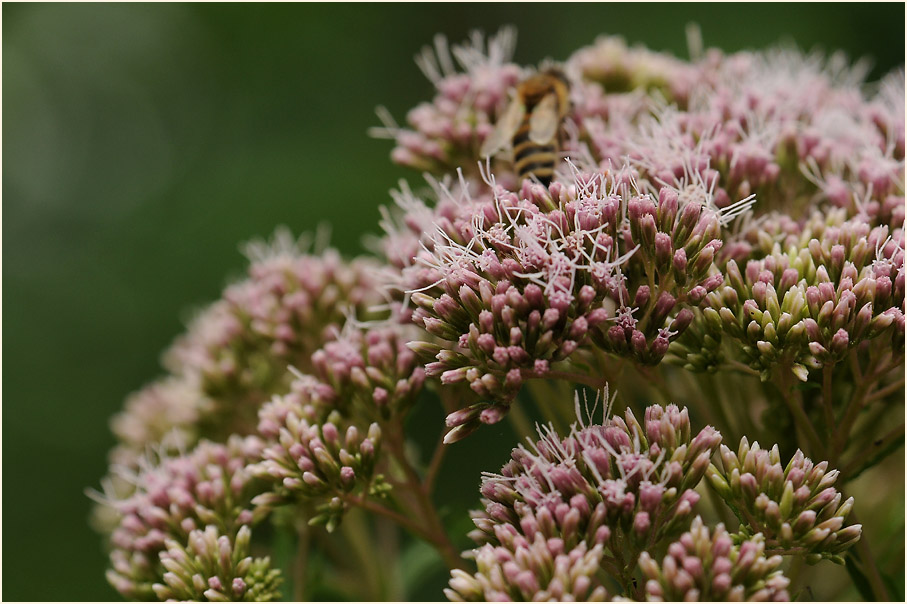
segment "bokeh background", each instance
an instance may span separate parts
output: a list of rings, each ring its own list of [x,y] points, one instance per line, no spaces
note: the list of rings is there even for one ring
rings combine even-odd
[[[103,600],[117,597],[103,578],[106,560],[100,540],[87,525],[90,502],[83,493],[105,473],[105,454],[113,442],[106,422],[127,394],[160,374],[158,355],[182,329],[187,312],[218,297],[224,283],[245,268],[237,245],[286,223],[297,233],[330,223],[333,243],[347,254],[360,253],[362,235],[377,232],[378,208],[400,177],[420,178],[389,163],[390,142],[368,139],[366,129],[379,123],[372,110],[382,103],[401,121],[406,110],[433,93],[411,59],[438,31],[459,42],[475,27],[491,33],[507,22],[519,26],[516,60],[529,65],[547,57],[561,60],[605,31],[686,57],[684,24],[699,22],[706,45],[733,51],[788,40],[803,48],[843,49],[853,57],[870,56],[875,62],[873,78],[904,62],[904,4],[853,4],[691,5],[687,4],[430,5],[4,4],[2,8],[3,58],[3,347],[6,354],[3,409],[3,597],[7,600]],[[512,442],[488,443],[482,459],[462,460],[452,471],[477,472],[500,467]],[[461,494],[464,509],[475,504],[477,493]]]

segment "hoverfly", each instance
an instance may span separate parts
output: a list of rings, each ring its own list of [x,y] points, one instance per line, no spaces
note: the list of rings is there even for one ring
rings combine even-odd
[[[512,145],[514,168],[522,179],[533,175],[546,186],[551,182],[558,153],[558,131],[569,109],[569,83],[563,72],[557,68],[550,68],[524,79],[517,87],[515,96],[496,124],[494,130],[482,146],[481,153],[483,157],[492,157],[508,145]]]

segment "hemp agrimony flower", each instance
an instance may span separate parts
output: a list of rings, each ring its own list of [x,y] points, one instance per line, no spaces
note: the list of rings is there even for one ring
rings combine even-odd
[[[714,266],[721,228],[721,214],[709,207],[707,190],[661,188],[656,197],[633,190],[632,172],[622,171],[599,173],[576,173],[570,186],[555,182],[549,187],[525,184],[518,193],[496,188],[490,200],[467,202],[453,221],[438,218],[427,256],[417,258],[417,265],[403,271],[404,282],[410,278],[412,300],[417,306],[412,319],[433,335],[450,343],[447,347],[421,342],[415,348],[436,358],[425,369],[446,384],[465,380],[478,395],[492,399],[493,406],[474,407],[475,413],[448,418],[448,425],[459,427],[459,437],[481,422],[494,423],[502,417],[524,380],[558,375],[562,363],[586,351],[602,351],[626,357],[645,365],[659,363],[673,340],[686,329],[693,317],[690,308],[699,305],[724,279]]]
[[[779,569],[782,559],[779,555],[766,557],[764,540],[758,534],[736,545],[721,523],[712,534],[697,515],[689,531],[668,547],[668,553],[660,564],[645,551],[640,557],[639,565],[646,580],[644,588],[646,601],[786,601],[790,599],[787,589],[790,582]]]
[[[385,127],[372,129],[372,136],[395,139],[396,146],[391,156],[393,162],[423,171],[452,172],[458,168],[473,169],[482,144],[489,135],[508,102],[508,90],[522,78],[523,68],[511,62],[517,33],[511,28],[504,28],[486,41],[481,33],[475,31],[468,42],[450,47],[443,36],[435,36],[434,48],[425,47],[416,58],[419,67],[438,92],[431,103],[422,103],[407,114],[409,128],[399,127],[385,109],[378,110]]]
[[[242,526],[251,525],[255,518],[250,501],[258,488],[245,466],[260,455],[262,444],[258,438],[233,436],[226,445],[203,441],[191,452],[181,456],[147,460],[137,472],[125,478],[134,484],[134,492],[120,500],[113,495],[104,502],[119,514],[119,523],[111,535],[111,568],[108,572],[108,580],[124,596],[136,599],[153,598],[152,585],[163,577],[164,570],[157,555],[169,548],[168,539],[184,544],[192,531],[209,526],[217,527],[224,534],[233,534]]]
[[[276,484],[275,489],[256,498],[254,502],[263,510],[296,498],[310,500],[328,500],[319,506],[320,514],[311,520],[313,524],[326,524],[330,531],[334,528],[348,507],[344,496],[354,491],[367,494],[380,492],[382,481],[380,476],[372,477],[381,442],[381,430],[376,422],[362,432],[352,424],[343,429],[343,422],[333,414],[323,421],[317,421],[314,407],[300,402],[299,394],[295,392],[275,399],[264,406],[260,413],[259,432],[270,441],[261,452],[261,460],[247,467],[250,474]]]
[[[773,252],[760,260],[749,260],[742,272],[733,259],[726,265],[727,283],[706,298],[708,307],[702,312],[713,338],[720,339],[722,331],[741,341],[743,355],[747,363],[767,379],[775,366],[789,367],[799,379],[806,381],[810,369],[816,369],[842,361],[851,349],[863,341],[885,336],[894,348],[904,345],[904,251],[903,230],[899,229],[890,237],[886,226],[873,227],[857,217],[842,224],[825,228],[820,240],[812,237],[803,248],[791,247],[783,251],[776,245]]]
[[[173,374],[193,376],[200,382],[201,390],[213,403],[199,420],[207,433],[218,436],[236,431],[251,432],[254,428],[257,409],[274,394],[286,391],[292,377],[287,370],[288,364],[307,371],[312,356],[344,322],[347,308],[363,316],[370,306],[382,302],[373,277],[377,266],[370,259],[357,259],[347,264],[335,250],[327,249],[316,255],[304,253],[306,242],[294,240],[287,230],[277,230],[271,243],[253,242],[246,247],[251,261],[247,278],[230,285],[219,300],[200,313],[191,323],[188,333],[178,339],[165,355],[165,364]]]
[[[168,570],[163,576],[163,582],[152,585],[155,595],[162,600],[201,601],[271,601],[279,599],[280,571],[270,568],[270,560],[266,558],[252,558],[249,554],[251,532],[248,526],[242,526],[233,540],[224,535],[220,535],[214,526],[208,525],[205,530],[194,530],[188,536],[188,547],[173,539],[166,540],[167,550],[161,554],[161,564]]]
[[[609,593],[596,577],[600,569],[604,551],[600,544],[590,549],[584,541],[568,551],[562,541],[555,539],[547,540],[537,532],[531,541],[521,536],[514,537],[511,542],[501,546],[485,545],[473,552],[479,570],[474,576],[458,569],[454,570],[449,587],[443,591],[450,601],[606,601]]]
[[[375,135],[393,139],[392,161],[424,171],[427,192],[401,181],[368,256],[344,261],[337,252],[295,240],[285,231],[249,247],[249,273],[200,314],[165,355],[167,374],[130,397],[111,423],[117,441],[93,520],[110,541],[109,581],[125,598],[248,601],[277,599],[285,568],[294,598],[403,599],[443,563],[450,572],[444,595],[455,601],[510,600],[786,600],[810,587],[819,599],[839,596],[827,570],[843,563],[855,589],[866,599],[897,599],[900,554],[867,543],[903,513],[887,458],[904,444],[904,69],[867,86],[865,63],[787,48],[728,54],[703,47],[696,28],[689,28],[690,61],[603,36],[560,62],[521,67],[512,61],[515,32],[508,28],[452,46],[440,35],[416,60],[436,91],[398,126],[384,109]],[[461,487],[462,459],[445,466],[450,442],[468,454],[472,431],[506,419],[521,439],[499,472],[483,472],[466,553],[450,531],[462,532],[446,494]],[[559,74],[557,129],[543,153],[554,174],[535,177],[519,140],[483,158],[490,137],[515,123],[531,137],[535,101],[518,92],[538,73]],[[606,392],[607,412],[595,423],[594,412],[556,392],[576,384]],[[882,495],[850,498],[858,475]],[[607,385],[621,392],[622,413],[611,416]],[[722,443],[722,433],[740,444],[735,452]]]
[[[582,571],[584,592],[592,586],[604,590],[596,575],[604,570],[628,590],[639,553],[678,534],[687,527],[700,496],[694,489],[706,472],[710,459],[721,441],[720,433],[709,427],[692,436],[687,410],[672,405],[648,407],[642,425],[628,408],[624,418],[613,417],[598,425],[574,424],[568,437],[562,438],[550,428],[540,429],[540,437],[531,450],[519,445],[499,474],[485,474],[481,488],[485,510],[473,515],[477,530],[470,535],[484,547],[474,552],[480,570],[472,581],[456,572],[450,583],[458,598],[470,599],[480,587],[488,597],[490,590],[501,590],[500,578],[490,561],[521,557],[521,548],[528,548],[529,554],[557,565],[556,556],[562,554],[578,565],[573,574]],[[503,568],[506,589],[516,589],[528,601],[548,592],[542,581],[549,576],[535,566],[520,573]],[[535,586],[536,593],[526,593],[527,586]],[[559,586],[563,590],[574,584],[575,576],[570,583]],[[553,541],[558,549],[547,552]],[[568,590],[554,595],[566,598]]]
[[[147,447],[159,445],[166,439],[170,448],[184,447],[196,442],[198,438],[197,420],[213,403],[203,395],[197,383],[185,377],[170,376],[150,384],[127,398],[123,410],[111,419],[111,427],[120,444],[112,460],[122,465],[134,465],[144,453]]]
[[[828,470],[828,461],[813,464],[799,449],[784,468],[781,464],[780,455],[777,445],[768,450],[761,449],[756,442],[751,446],[744,436],[736,453],[722,444],[720,450],[723,470],[711,465],[708,474],[709,481],[732,508],[741,520],[741,534],[761,534],[767,550],[775,552],[800,552],[808,554],[807,560],[817,561],[823,557],[835,557],[841,561],[840,554],[860,538],[862,526],[858,524],[844,525],[854,503],[852,496],[842,503],[842,496],[833,486],[840,473],[836,470]]]
[[[353,327],[346,330],[312,355],[313,373],[319,377],[322,385],[315,395],[321,403],[336,407],[342,414],[359,418],[364,422],[404,415],[420,395],[427,375],[416,355],[406,344],[420,337],[419,331],[410,325],[388,323],[376,325],[365,330]]]

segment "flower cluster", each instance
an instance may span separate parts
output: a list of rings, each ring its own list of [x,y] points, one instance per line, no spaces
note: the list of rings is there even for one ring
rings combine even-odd
[[[106,492],[118,500],[127,497],[135,491],[135,482],[129,478],[143,466],[150,451],[157,455],[175,455],[190,448],[199,440],[198,419],[212,403],[201,392],[197,384],[183,377],[170,376],[153,382],[128,397],[122,410],[111,418],[111,428],[118,441],[108,455],[111,470],[102,480]],[[92,508],[92,523],[99,532],[109,535],[119,523],[119,515],[108,505],[97,503]]]
[[[693,489],[705,473],[710,458],[721,440],[719,433],[708,426],[692,439],[687,411],[670,404],[667,408],[652,406],[646,410],[645,428],[641,427],[630,409],[625,418],[613,417],[604,425],[576,426],[565,440],[550,432],[536,443],[534,453],[521,446],[514,450],[512,459],[502,470],[501,475],[486,475],[481,489],[486,505],[485,512],[474,517],[479,531],[472,534],[476,540],[496,539],[498,522],[509,522],[526,535],[540,531],[547,537],[559,537],[569,543],[596,538],[601,523],[606,523],[614,539],[625,539],[624,546],[669,534],[679,520],[688,515],[699,498]]]
[[[692,182],[705,182],[718,208],[756,194],[760,214],[779,208],[796,221],[817,206],[845,208],[849,216],[862,216],[872,224],[900,228],[904,219],[904,73],[898,70],[885,78],[868,98],[860,88],[867,71],[865,63],[850,64],[842,55],[803,54],[787,47],[761,53],[743,52],[726,55],[715,49],[701,52],[701,41],[691,37],[694,61],[688,62],[642,48],[630,48],[620,37],[602,36],[593,45],[578,50],[563,63],[571,82],[571,106],[563,149],[567,156],[606,168],[629,159],[639,179],[655,187],[667,185],[682,189]],[[504,69],[501,39],[511,40],[507,31],[490,43],[490,57],[483,57],[480,40],[474,40],[469,56],[474,59],[466,73],[454,74],[452,67],[428,69],[431,78],[452,88],[478,91],[473,95],[439,95],[433,104],[422,105],[412,113],[434,117],[418,124],[416,132],[398,128],[388,130],[398,143],[393,155],[402,163],[441,175],[452,175],[457,168],[474,177],[480,144],[493,124],[492,113],[475,109],[475,99],[506,98],[506,89],[490,95],[487,74]],[[469,145],[463,145],[450,127],[433,129],[432,124],[446,124],[438,115],[456,115],[476,126]],[[513,189],[520,188],[510,162],[498,160],[492,165],[498,181]],[[451,65],[444,42],[437,40],[440,65]],[[733,233],[725,232],[728,252],[740,251]],[[497,81],[512,87],[519,71],[514,69]],[[457,147],[459,162],[439,151]],[[557,167],[562,180],[569,172],[563,164]],[[406,222],[417,218],[407,211]]]
[[[759,534],[736,545],[720,523],[712,533],[698,516],[688,531],[668,547],[668,552],[660,565],[647,551],[640,556],[639,565],[645,577],[645,600],[650,601],[786,601],[790,599],[787,589],[789,581],[778,568],[782,560],[780,554],[766,558],[764,541]]]
[[[391,155],[394,162],[423,171],[453,173],[458,167],[473,170],[483,142],[491,133],[497,120],[507,105],[510,91],[523,77],[523,69],[510,61],[515,44],[516,34],[512,28],[504,28],[486,42],[482,33],[474,32],[469,42],[449,48],[444,36],[435,37],[435,48],[426,47],[416,58],[419,67],[438,91],[432,102],[420,104],[406,115],[409,128],[400,128],[386,110],[378,110],[385,127],[371,130],[373,136],[395,139],[396,146]],[[455,63],[464,71],[458,73]]]
[[[429,375],[439,375],[444,385],[466,380],[475,392],[500,404],[490,408],[477,408],[458,423],[497,422],[525,379],[554,375],[560,361],[568,361],[576,351],[595,350],[621,355],[641,364],[656,364],[664,357],[671,342],[691,323],[693,309],[724,280],[713,264],[720,246],[722,215],[711,206],[705,188],[661,189],[656,196],[633,190],[632,172],[624,170],[588,174],[577,172],[571,186],[554,183],[548,188],[526,181],[518,193],[496,188],[491,198],[465,201],[450,218],[438,211],[433,235],[414,265],[402,269],[402,286],[413,291],[414,321],[449,345],[421,344],[414,347],[436,359],[425,367]]]
[[[113,465],[135,469],[148,448],[170,452],[186,450],[203,437],[223,442],[231,434],[253,434],[258,407],[273,394],[287,391],[292,376],[287,370],[288,365],[310,369],[312,354],[336,333],[350,311],[365,317],[370,306],[382,300],[375,290],[375,262],[362,258],[346,264],[333,249],[318,255],[304,254],[305,242],[294,240],[286,230],[278,229],[271,244],[252,242],[246,251],[251,260],[247,279],[229,286],[221,299],[201,312],[165,355],[165,364],[170,373],[128,397],[123,410],[110,422],[118,443],[109,456]],[[115,475],[110,480],[122,483]]]
[[[708,307],[702,312],[705,323],[700,338],[709,335],[713,342],[720,340],[723,332],[740,342],[744,360],[768,379],[775,367],[789,367],[799,379],[806,381],[809,370],[838,362],[854,347],[872,338],[884,338],[887,345],[897,349],[904,346],[904,232],[900,228],[890,236],[886,226],[873,227],[857,217],[837,226],[827,225],[802,247],[794,245],[783,251],[776,243],[773,253],[759,260],[749,260],[742,273],[734,259],[726,264],[727,283],[706,298]],[[681,356],[700,353],[694,345],[676,351]]]
[[[564,151],[574,159],[588,157],[605,167],[629,157],[640,176],[654,184],[678,186],[699,179],[708,183],[720,208],[756,192],[762,212],[778,208],[797,215],[811,196],[828,205],[846,208],[851,215],[864,214],[876,224],[901,225],[904,217],[904,71],[893,72],[878,85],[874,96],[866,98],[859,89],[867,72],[865,62],[851,66],[843,55],[822,56],[785,48],[762,53],[743,52],[726,55],[715,49],[702,52],[700,39],[691,38],[695,61],[689,62],[642,48],[630,48],[620,37],[604,36],[566,59],[563,67],[571,82],[571,108]],[[419,63],[440,90],[437,99],[410,112],[411,130],[397,128],[387,115],[388,127],[379,132],[397,140],[393,156],[399,163],[442,175],[461,168],[473,176],[481,144],[500,114],[509,89],[519,80],[521,70],[506,62],[513,34],[506,30],[489,43],[489,55],[485,57],[480,38],[454,52],[467,71],[455,74],[444,40],[437,39],[438,59],[426,51]],[[493,166],[499,181],[513,187],[519,186],[510,162],[498,161]]]
[[[608,593],[597,577],[604,555],[603,546],[599,544],[589,548],[584,541],[569,550],[560,539],[546,539],[537,532],[531,539],[518,534],[501,546],[486,544],[473,552],[479,572],[473,575],[459,569],[452,571],[450,586],[444,590],[445,596],[452,601],[607,601]]]
[[[600,85],[608,96],[639,90],[650,92],[656,90],[672,101],[685,105],[689,97],[691,86],[699,74],[694,66],[669,55],[652,51],[642,46],[630,47],[620,36],[600,36],[593,44],[582,48],[573,53],[567,63],[568,71],[577,73],[583,81]]]
[[[347,328],[335,339],[329,342],[311,356],[312,372],[320,381],[318,388],[311,388],[313,398],[348,417],[355,417],[364,423],[389,418],[393,415],[403,417],[421,392],[427,375],[416,354],[407,344],[418,340],[423,334],[413,326],[387,322],[365,330],[354,327]]]
[[[199,382],[201,391],[214,403],[200,419],[205,432],[216,438],[231,433],[248,433],[253,430],[258,407],[273,394],[286,391],[292,377],[287,370],[288,364],[307,371],[311,356],[344,321],[348,309],[362,317],[370,306],[382,300],[376,293],[375,264],[368,259],[358,259],[346,264],[335,250],[327,249],[317,255],[304,254],[305,242],[297,242],[286,230],[277,230],[271,243],[254,242],[248,246],[247,253],[252,261],[246,279],[228,286],[221,298],[197,316],[187,331],[165,355],[165,364],[173,374],[192,377]]]
[[[777,207],[795,216],[805,208],[804,199],[816,195],[818,201],[847,209],[851,215],[863,213],[879,223],[895,226],[903,222],[903,151],[899,151],[897,124],[903,124],[904,92],[894,85],[882,86],[875,99],[865,99],[859,89],[866,72],[863,63],[850,67],[842,56],[805,55],[788,48],[765,53],[738,53],[726,56],[712,49],[696,62],[674,67],[664,93],[670,104],[656,100],[651,114],[627,115],[634,122],[630,126],[592,116],[583,120],[578,131],[601,161],[616,161],[626,153],[644,178],[660,183],[678,183],[695,175],[713,184],[718,207],[756,193],[763,212]],[[606,39],[598,43],[599,52],[583,49],[567,62],[582,58],[583,72],[592,75],[614,69],[615,59],[604,49],[621,45]],[[642,50],[640,62],[659,64]],[[903,82],[902,71],[889,77],[890,83]],[[676,62],[666,56],[661,62]]]
[[[563,439],[549,428],[530,451],[521,445],[513,450],[512,460],[502,468],[501,474],[486,474],[481,488],[485,510],[474,514],[476,529],[470,536],[484,546],[474,552],[481,564],[513,559],[517,562],[489,575],[481,569],[472,581],[458,573],[451,582],[451,588],[467,600],[479,588],[501,590],[500,582],[523,593],[532,584],[521,566],[528,564],[523,557],[540,557],[554,562],[564,556],[563,569],[571,578],[570,584],[559,583],[562,596],[575,584],[586,590],[602,588],[595,574],[601,567],[622,580],[631,574],[639,552],[684,530],[699,496],[694,489],[705,473],[710,459],[721,440],[720,434],[709,426],[693,437],[686,408],[649,406],[642,426],[628,408],[624,418],[612,417],[601,425],[574,425],[569,436]],[[576,583],[580,570],[586,573],[582,582]]]
[[[767,550],[782,553],[805,553],[812,562],[825,557],[844,562],[840,555],[860,538],[862,528],[860,524],[844,525],[853,505],[853,497],[841,503],[842,496],[833,486],[839,474],[838,470],[829,470],[826,461],[815,464],[798,450],[786,466],[782,466],[777,444],[770,450],[761,449],[756,442],[751,446],[744,436],[736,454],[723,444],[720,449],[722,469],[711,466],[708,473],[708,480],[742,520],[741,530],[744,535],[762,534]]]
[[[219,533],[217,527],[209,525],[203,530],[193,530],[188,536],[188,547],[173,539],[166,540],[166,550],[161,553],[161,563],[167,571],[163,576],[163,582],[152,585],[155,594],[161,601],[273,601],[279,598],[279,586],[282,581],[279,570],[271,569],[269,558],[253,558],[249,555],[251,532],[248,526],[242,526],[233,540]]]
[[[111,452],[111,461],[116,464],[135,468],[148,447],[163,444],[168,449],[180,449],[195,443],[198,439],[197,421],[213,403],[202,394],[198,385],[185,377],[168,376],[152,383],[127,398],[123,409],[111,419],[111,428],[118,441],[118,447]]]
[[[376,289],[376,262],[364,258],[345,263],[333,249],[313,256],[305,253],[308,242],[294,239],[286,229],[278,229],[271,242],[251,242],[245,250],[251,262],[246,279],[229,286],[221,299],[201,312],[165,355],[164,362],[170,373],[128,397],[123,410],[112,419],[111,425],[118,442],[109,455],[113,470],[104,482],[120,499],[133,493],[131,481],[123,479],[123,471],[136,471],[149,450],[169,455],[190,449],[202,438],[223,442],[232,434],[253,434],[259,406],[273,394],[286,391],[292,378],[287,365],[310,369],[312,353],[334,336],[350,312],[367,319],[369,307],[382,300]],[[93,511],[95,523],[102,532],[109,532],[116,520],[103,505]]]
[[[834,487],[840,473],[797,452],[783,467],[778,446],[766,451],[744,438],[733,453],[711,425],[694,432],[686,407],[651,405],[639,420],[631,409],[595,424],[587,406],[564,436],[548,423],[527,446],[518,445],[499,473],[482,475],[482,509],[472,513],[475,569],[466,572],[432,500],[446,445],[504,417],[529,379],[571,380],[592,387],[623,379],[636,400],[653,390],[714,406],[723,430],[750,424],[752,412],[707,398],[659,364],[666,358],[692,371],[734,369],[711,380],[716,398],[749,379],[772,413],[778,408],[818,452],[824,449],[810,423],[821,405],[834,448],[872,441],[873,446],[844,465],[847,476],[873,464],[903,436],[903,426],[874,441],[873,420],[854,425],[861,409],[904,391],[894,372],[903,362],[905,325],[904,238],[904,74],[892,73],[875,88],[863,86],[864,65],[786,49],[761,53],[704,50],[692,29],[690,62],[603,37],[558,65],[569,84],[569,100],[552,141],[556,169],[550,183],[519,177],[507,152],[481,159],[481,149],[511,105],[517,85],[535,70],[510,63],[515,34],[507,28],[486,42],[479,34],[449,49],[442,36],[416,59],[437,93],[409,113],[405,128],[380,109],[385,125],[374,134],[394,139],[393,161],[428,172],[429,194],[414,193],[404,181],[392,195],[397,208],[383,211],[377,259],[343,260],[335,250],[307,253],[307,245],[279,229],[272,242],[249,245],[249,273],[200,314],[164,356],[168,375],[129,398],[111,424],[118,441],[98,518],[110,525],[110,583],[127,598],[248,601],[276,599],[282,579],[267,558],[252,556],[251,527],[278,507],[333,532],[352,505],[394,521],[434,546],[452,572],[445,594],[450,600],[786,600],[789,581],[780,570],[782,555],[840,562],[861,536],[861,524],[846,524],[853,504]],[[405,419],[428,385],[438,387],[449,430],[425,464],[411,461]],[[695,515],[703,476],[742,523],[734,534]],[[877,595],[884,595],[885,583],[862,552],[847,563]],[[370,531],[354,531],[357,556],[373,550]],[[310,542],[299,539],[301,559]]]
[[[276,485],[272,491],[257,498],[254,503],[262,510],[293,500],[322,501],[310,523],[325,524],[332,531],[349,507],[348,496],[381,495],[389,488],[381,475],[375,475],[382,435],[378,422],[401,421],[421,392],[425,381],[425,372],[407,343],[418,335],[414,327],[386,321],[364,331],[351,323],[311,356],[312,375],[297,373],[288,394],[276,396],[259,411],[258,433],[268,441],[260,461],[248,468],[253,474]]]
[[[373,475],[381,441],[381,431],[377,423],[371,424],[364,435],[355,425],[349,425],[344,432],[342,422],[335,411],[325,419],[319,419],[316,407],[308,402],[312,386],[305,377],[294,383],[294,390],[286,395],[276,397],[260,410],[259,433],[269,441],[261,453],[261,459],[247,468],[250,473],[275,485],[272,490],[257,497],[254,502],[259,510],[266,511],[275,505],[298,499],[328,501],[319,507],[318,514],[311,519],[311,524],[325,524],[330,531],[335,527],[348,507],[345,497],[349,494],[375,494],[383,489],[382,477]]]
[[[209,526],[215,526],[222,535],[236,534],[239,527],[251,524],[255,518],[250,503],[258,487],[245,466],[261,454],[262,444],[259,438],[233,436],[225,445],[202,440],[193,451],[182,456],[163,458],[154,463],[150,460],[132,477],[134,492],[122,499],[112,498],[105,502],[119,514],[119,523],[111,536],[111,568],[108,572],[108,580],[124,596],[136,599],[153,598],[152,584],[161,580],[164,572],[158,555],[168,548],[168,539],[185,545],[191,532]]]

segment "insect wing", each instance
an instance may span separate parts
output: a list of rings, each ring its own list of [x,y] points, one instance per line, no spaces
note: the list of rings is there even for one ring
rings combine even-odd
[[[483,144],[481,150],[481,156],[488,157],[495,154],[510,143],[521,123],[525,112],[525,105],[517,98],[515,98],[498,121],[493,131]]]
[[[530,118],[530,122],[529,137],[532,142],[540,145],[549,143],[554,139],[559,123],[557,108],[557,99],[556,95],[552,93],[545,96],[535,107]]]

